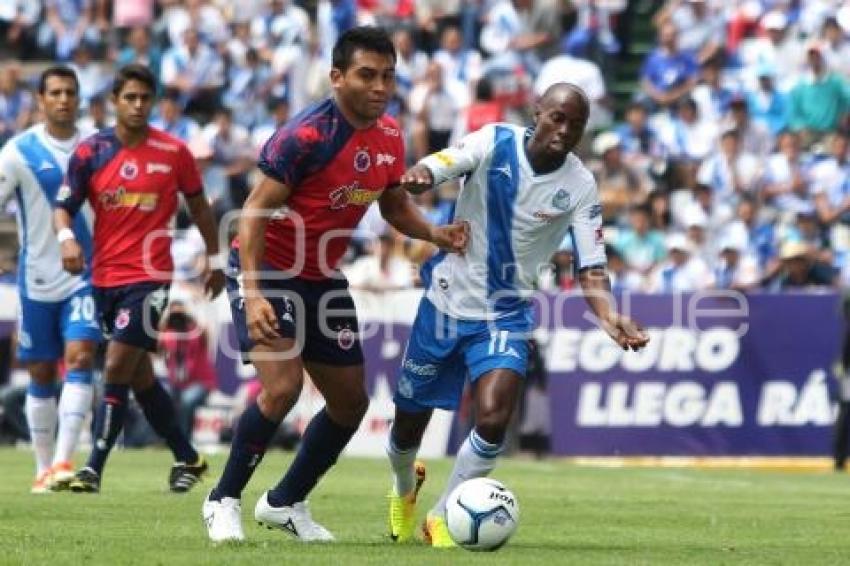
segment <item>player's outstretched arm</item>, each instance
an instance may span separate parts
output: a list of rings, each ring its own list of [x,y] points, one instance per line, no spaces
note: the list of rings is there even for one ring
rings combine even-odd
[[[203,192],[186,198],[187,205],[191,216],[203,238],[205,243],[209,269],[205,277],[204,285],[206,294],[211,298],[218,297],[224,286],[224,260],[219,254],[219,244],[215,218]]]
[[[409,237],[429,242],[435,245],[442,250],[455,253],[464,253],[469,237],[469,228],[467,222],[458,222],[443,226],[435,226],[426,219],[403,187],[405,177],[402,176],[402,186],[392,187],[384,191],[379,201],[380,210],[382,215],[395,229]]]
[[[242,271],[242,283],[245,301],[246,319],[250,338],[255,342],[268,344],[272,340],[279,338],[278,329],[278,321],[272,306],[262,295],[259,285],[261,276],[260,267],[264,253],[266,228],[270,217],[283,206],[291,193],[291,189],[286,185],[261,173],[261,179],[250,193],[243,207],[238,226],[239,252]],[[304,242],[296,242],[296,246],[304,246]]]
[[[69,212],[63,208],[56,208],[54,211],[53,219],[56,236],[59,241],[63,268],[70,273],[75,274],[81,274],[85,266],[85,261],[82,247],[80,246],[72,229],[72,218]]]
[[[628,317],[620,314],[613,308],[613,297],[611,293],[610,280],[604,267],[592,267],[579,271],[579,282],[584,293],[585,300],[599,320],[601,326],[612,339],[625,350],[637,351],[645,346],[649,341],[649,337],[639,325]]]

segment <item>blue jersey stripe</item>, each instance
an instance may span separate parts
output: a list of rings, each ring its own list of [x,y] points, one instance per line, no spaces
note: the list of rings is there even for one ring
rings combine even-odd
[[[15,190],[20,218],[22,239],[19,265],[18,270],[18,287],[22,296],[27,298],[26,279],[26,272],[28,249],[28,222],[24,200],[21,188],[19,185]]]
[[[53,204],[64,174],[59,164],[50,150],[46,148],[35,133],[31,132],[19,139],[16,145],[26,164],[34,176],[46,199],[49,206]]]
[[[520,173],[514,133],[511,129],[496,125],[493,156],[487,175],[487,232],[488,242],[487,265],[487,295],[494,311],[500,313],[521,309],[523,302],[516,292],[516,265],[512,242],[512,234],[515,204],[518,192]]]

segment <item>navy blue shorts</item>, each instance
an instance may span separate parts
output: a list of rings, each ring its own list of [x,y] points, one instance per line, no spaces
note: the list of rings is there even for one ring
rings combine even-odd
[[[158,331],[161,317],[168,303],[169,284],[160,282],[144,282],[115,287],[94,287],[94,296],[104,337],[110,340],[138,347],[151,352],[157,351]]]
[[[270,278],[260,280],[260,289],[263,296],[272,306],[277,316],[280,336],[296,340],[296,351],[284,353],[284,359],[299,356],[304,360],[335,366],[347,366],[362,365],[364,360],[359,337],[359,326],[354,303],[348,290],[348,283],[346,279],[307,280],[299,278]],[[241,285],[241,269],[237,250],[231,250],[226,280],[229,300],[234,323],[244,363],[249,363],[247,354],[257,345],[249,336],[244,305],[244,290]],[[263,269],[280,274],[280,271],[265,265]]]

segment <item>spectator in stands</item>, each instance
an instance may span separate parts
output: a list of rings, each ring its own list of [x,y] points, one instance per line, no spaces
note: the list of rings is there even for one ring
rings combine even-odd
[[[761,64],[756,69],[758,84],[757,88],[748,92],[746,99],[748,110],[754,122],[766,125],[771,136],[775,136],[787,126],[788,112],[787,95],[777,89],[775,81],[776,73],[775,68],[767,64]]]
[[[652,270],[647,279],[647,291],[654,293],[683,293],[696,291],[712,287],[714,283],[712,273],[701,257],[693,255],[691,244],[683,233],[672,233],[667,235],[665,243],[668,254],[667,259]]]
[[[718,124],[703,120],[699,114],[697,105],[692,98],[688,97],[678,101],[676,116],[671,118],[664,119],[658,122],[658,134],[670,159],[674,162],[674,167],[694,167],[709,155],[715,147],[718,136]]]
[[[812,142],[820,140],[824,135],[836,129],[842,122],[850,108],[850,91],[846,79],[829,69],[824,58],[824,46],[818,42],[812,42],[807,46],[806,53],[808,65],[808,71],[791,90],[789,97],[789,126],[792,130],[800,132],[804,146],[809,147]]]
[[[181,95],[179,91],[175,89],[170,88],[166,89],[159,101],[156,115],[151,121],[151,125],[168,133],[188,143],[196,137],[200,132],[200,127],[194,119],[183,115],[181,103]]]
[[[217,47],[225,43],[229,35],[229,31],[221,10],[209,0],[183,0],[175,8],[169,16],[168,23],[168,33],[172,47],[184,44],[186,40],[185,33],[190,29],[195,31],[200,41],[208,45]]]
[[[448,25],[442,31],[440,41],[440,48],[433,54],[433,60],[442,65],[446,77],[454,79],[473,88],[482,75],[482,59],[480,53],[475,49],[464,46],[460,28],[456,25]]]
[[[715,288],[745,292],[755,289],[760,283],[761,277],[757,259],[747,252],[747,240],[745,235],[738,233],[731,233],[722,238],[718,246],[719,252],[713,267]]]
[[[850,141],[846,133],[834,133],[828,142],[829,156],[813,165],[810,172],[812,199],[820,222],[830,230],[830,239],[832,247],[838,252],[850,252],[850,154]]]
[[[726,115],[735,94],[732,89],[721,83],[723,64],[722,58],[716,57],[702,62],[700,68],[700,81],[694,88],[691,95],[698,107],[698,111],[701,119],[716,123]]]
[[[684,97],[689,95],[697,82],[698,64],[692,53],[681,51],[678,46],[678,33],[676,27],[673,23],[669,22],[664,24],[659,28],[658,37],[659,46],[648,55],[644,62],[641,74],[641,89],[655,105],[661,108],[667,108],[671,107]]]
[[[780,134],[778,144],[778,151],[770,156],[766,163],[763,179],[762,197],[781,212],[797,213],[802,212],[812,212],[814,207],[809,192],[809,172],[810,166],[808,158],[802,152],[799,135],[792,131],[786,131]]]
[[[185,113],[189,115],[196,114],[202,121],[208,119],[220,104],[221,91],[225,81],[223,60],[215,50],[200,41],[198,30],[192,26],[184,31],[181,43],[170,48],[165,54],[162,61],[161,80],[164,87],[177,90],[180,94],[180,102]]]
[[[116,60],[115,67],[119,68],[132,63],[137,63],[145,65],[153,72],[156,77],[161,77],[162,52],[156,45],[152,43],[150,33],[146,27],[142,26],[136,26],[131,28],[127,36],[127,44],[119,53]]]
[[[670,229],[672,221],[672,217],[669,193],[661,190],[656,190],[649,195],[646,205],[650,212],[650,228],[661,232],[665,232]]]
[[[201,136],[212,151],[210,166],[204,170],[205,185],[210,189],[208,196],[214,201],[214,207],[219,214],[241,208],[250,190],[248,175],[255,165],[256,157],[248,130],[241,126],[233,123],[232,111],[227,108],[220,108],[215,114],[213,121],[202,130]]]
[[[80,84],[79,94],[81,103],[81,108],[86,109],[93,97],[105,95],[112,86],[112,74],[98,61],[93,60],[91,48],[84,43],[74,49],[71,62],[69,66],[76,74]]]
[[[251,133],[252,144],[256,155],[259,155],[262,148],[278,128],[284,124],[290,118],[290,109],[288,101],[282,97],[271,97],[267,103],[267,118],[261,123],[254,127]]]
[[[21,66],[15,62],[8,62],[0,70],[0,146],[19,131],[23,130],[32,120],[34,109],[34,102],[32,94],[21,82]]]
[[[823,55],[826,61],[827,67],[845,77],[850,76],[850,43],[844,31],[839,24],[835,17],[831,16],[824,21],[821,31],[821,38],[823,49]]]
[[[736,208],[736,216],[726,227],[725,231],[727,234],[735,231],[747,238],[748,243],[747,252],[757,258],[760,270],[765,273],[772,273],[776,267],[775,261],[777,254],[777,237],[774,222],[763,219],[764,215],[760,209],[757,195],[749,194],[742,194]]]
[[[759,66],[766,65],[776,69],[782,69],[782,75],[776,78],[780,81],[776,84],[782,92],[791,88],[797,81],[800,74],[804,71],[805,59],[804,46],[789,28],[788,16],[780,10],[773,10],[765,14],[761,19],[761,26],[765,32],[764,36],[743,41],[739,49],[739,57],[749,75],[753,76]]]
[[[760,158],[765,158],[774,150],[775,138],[767,126],[751,119],[750,113],[746,98],[742,94],[737,94],[729,101],[729,112],[722,124],[724,129],[732,128],[739,132],[741,148],[744,152]]]
[[[593,142],[593,151],[597,158],[589,162],[588,166],[595,178],[597,183],[602,210],[603,221],[607,224],[615,224],[624,213],[632,207],[644,202],[652,187],[648,178],[639,171],[633,168],[622,160],[621,144],[618,135],[613,132],[603,132],[596,137]]]
[[[217,386],[216,375],[210,359],[206,332],[194,319],[182,303],[172,301],[168,308],[168,313],[164,320],[164,326],[159,338],[159,351],[163,356],[167,370],[169,384],[180,425],[187,437],[191,438],[196,410],[204,404],[208,396]]]
[[[606,245],[606,255],[608,259],[607,271],[611,282],[611,289],[613,293],[617,294],[625,292],[639,292],[643,290],[644,286],[643,276],[635,270],[630,269],[617,249],[610,245]]]
[[[556,3],[548,1],[514,0],[497,0],[490,5],[480,37],[482,49],[490,56],[488,66],[512,69],[520,65],[528,75],[536,76],[541,66],[541,60],[557,53],[558,41],[561,34]]]
[[[0,5],[0,57],[13,58],[31,58],[36,50],[36,40],[37,26],[42,9],[42,0],[4,0]]]
[[[576,24],[564,38],[563,43],[564,51],[575,54],[581,54],[598,58],[618,53],[622,46],[613,32],[613,19],[626,8],[626,2],[622,0],[599,2],[595,0],[574,0],[570,3],[576,11]]]
[[[656,131],[648,122],[648,112],[645,104],[639,101],[631,101],[625,110],[624,122],[614,129],[620,139],[624,160],[631,165],[653,176],[662,175],[666,170],[666,151]]]
[[[650,228],[650,209],[644,205],[633,207],[629,213],[630,227],[621,231],[616,240],[614,246],[621,255],[630,269],[634,269],[643,274],[647,273],[660,261],[666,256],[663,234]]]
[[[787,241],[782,246],[780,254],[781,266],[777,274],[767,281],[767,289],[775,291],[797,290],[812,287],[832,287],[836,281],[836,274],[831,266],[814,260],[810,246],[804,242],[794,241]]]
[[[92,45],[97,45],[100,40],[100,31],[95,25],[94,0],[46,0],[45,7],[45,17],[38,34],[38,43],[43,48],[50,49],[59,61],[67,61],[71,56],[74,50],[82,43],[86,42]]]
[[[89,104],[88,112],[78,120],[78,127],[85,131],[97,130],[98,131],[114,125],[114,117],[110,116],[107,105],[107,99],[103,96],[96,96],[90,99]]]
[[[710,186],[713,192],[714,198],[729,203],[733,202],[739,194],[754,191],[758,186],[762,169],[758,158],[742,149],[739,132],[735,129],[727,129],[721,134],[719,147],[701,164],[697,173],[697,182]]]
[[[469,105],[469,96],[467,87],[454,79],[447,78],[440,63],[432,61],[428,66],[423,83],[415,86],[410,96],[409,107],[413,116],[412,143],[416,160],[450,145],[452,133],[455,129],[458,117],[463,115],[463,110]]]
[[[300,6],[291,0],[270,0],[266,9],[252,19],[250,25],[251,45],[258,50],[261,57],[266,60],[271,60],[274,50],[281,45],[305,45],[308,38],[310,22],[307,12]]]
[[[467,133],[473,132],[488,124],[506,121],[506,115],[504,106],[501,102],[494,100],[492,84],[489,78],[483,77],[476,83],[474,99],[464,111],[463,117],[456,122],[456,129],[453,135],[454,139],[459,139]]]
[[[672,0],[665,3],[662,9],[658,11],[653,19],[654,24],[658,27],[669,22],[675,25],[679,35],[679,43],[682,50],[689,51],[695,54],[698,61],[702,63],[722,55],[725,38],[724,19],[716,4],[711,5],[705,0]]]
[[[397,52],[396,76],[397,94],[404,98],[408,97],[415,84],[424,77],[429,61],[429,56],[414,43],[412,32],[407,27],[396,29],[392,36],[393,42]]]
[[[244,64],[231,66],[228,74],[229,78],[228,85],[223,97],[224,105],[231,109],[236,123],[249,129],[267,120],[266,103],[280,85],[280,81],[274,76],[269,65],[260,59],[258,52],[250,47],[244,54]],[[283,92],[281,87],[278,93]]]

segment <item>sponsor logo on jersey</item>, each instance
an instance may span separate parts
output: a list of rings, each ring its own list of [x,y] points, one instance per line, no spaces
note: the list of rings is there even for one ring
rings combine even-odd
[[[167,143],[152,139],[147,139],[146,144],[157,149],[174,153],[178,152],[178,146],[174,144]]]
[[[502,174],[508,178],[508,180],[512,180],[512,172],[510,167],[508,164],[504,164],[504,165],[500,167],[496,167],[493,169],[494,171]]]
[[[138,163],[134,160],[129,160],[122,163],[119,174],[123,179],[128,180],[132,180],[138,177],[139,169]]]
[[[416,375],[423,376],[433,376],[437,375],[438,369],[437,365],[426,363],[418,363],[410,359],[406,359],[403,365],[404,369]]]
[[[602,212],[602,205],[600,204],[595,204],[591,206],[589,213],[589,217],[592,219],[601,216]]]
[[[382,153],[378,153],[376,156],[376,166],[380,166],[385,164],[388,165],[393,165],[396,159],[396,157],[390,154]]]
[[[444,151],[439,151],[441,152],[435,153],[433,157],[445,166],[450,167],[454,165],[455,161],[453,157],[448,153]]]
[[[350,350],[354,346],[356,338],[353,331],[349,328],[345,328],[339,329],[337,339],[339,347],[344,350]]]
[[[562,212],[554,213],[547,212],[538,210],[533,213],[533,217],[543,222],[547,223],[551,223],[559,219],[563,214]]]
[[[560,210],[565,211],[569,210],[570,200],[570,196],[566,189],[559,189],[553,197],[552,202],[552,206]]]
[[[359,183],[355,182],[350,185],[343,186],[332,191],[329,196],[330,200],[330,207],[333,211],[345,208],[350,205],[363,206],[367,206],[379,198],[383,190],[377,190],[360,188]]]
[[[354,160],[354,169],[359,172],[362,173],[368,170],[371,164],[371,158],[369,154],[368,150],[361,148],[355,153]]]
[[[38,170],[39,172],[49,170],[51,170],[55,168],[53,164],[47,160],[43,160],[39,166]]]
[[[400,137],[400,133],[398,129],[383,125],[379,123],[378,126],[381,131],[386,135],[392,137]]]
[[[125,308],[126,309],[120,309],[116,316],[114,324],[116,329],[121,330],[125,329],[129,324],[131,316],[130,315],[130,310]]]
[[[129,192],[122,186],[115,191],[102,193],[99,198],[100,202],[104,209],[108,211],[120,208],[137,208],[142,211],[149,212],[154,210],[158,203],[159,193],[141,193]]]
[[[172,169],[170,165],[162,163],[151,162],[146,164],[146,174],[162,173],[166,174],[171,173]]]

